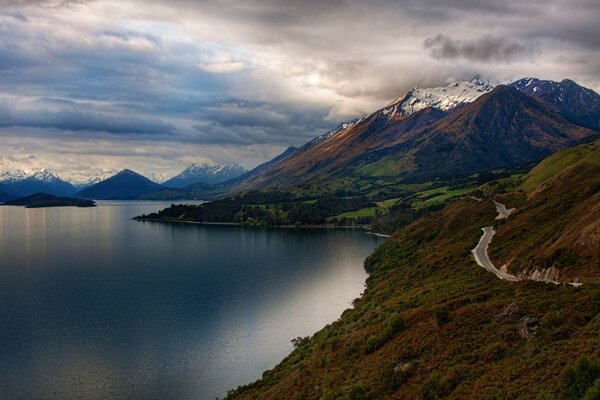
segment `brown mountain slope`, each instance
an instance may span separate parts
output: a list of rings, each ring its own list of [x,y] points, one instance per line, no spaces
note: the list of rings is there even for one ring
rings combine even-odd
[[[256,174],[250,174],[234,187],[233,191],[266,187],[291,188],[325,179],[354,178],[365,176],[383,176],[394,177],[395,182],[421,182],[439,178],[444,179],[467,176],[471,174],[497,168],[504,168],[538,161],[552,152],[565,147],[577,139],[592,135],[595,131],[575,125],[564,118],[551,106],[524,94],[513,88],[502,85],[470,104],[448,113],[432,109],[427,109],[402,119],[389,118],[383,111],[376,112],[364,120],[317,143],[299,149],[292,154]]]
[[[310,143],[300,148],[292,154],[258,175],[243,182],[238,189],[270,187],[289,188],[300,185],[319,177],[323,174],[341,167],[365,153],[387,148],[407,140],[419,131],[423,127],[443,118],[448,113],[435,109],[425,109],[406,118],[398,119],[394,118],[390,119],[380,111],[376,112],[357,124],[315,144]]]

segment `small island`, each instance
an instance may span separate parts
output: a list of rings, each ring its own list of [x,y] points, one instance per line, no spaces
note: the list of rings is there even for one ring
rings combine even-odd
[[[72,198],[70,197],[60,197],[45,193],[37,193],[32,195],[5,202],[4,205],[21,206],[28,208],[60,207],[95,207],[96,203],[92,200]]]

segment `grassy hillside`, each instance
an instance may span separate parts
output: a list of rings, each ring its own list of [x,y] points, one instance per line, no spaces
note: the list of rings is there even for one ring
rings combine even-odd
[[[530,274],[536,270],[550,271],[556,280],[569,281],[576,279],[600,282],[600,189],[600,141],[562,151],[546,159],[525,176],[521,184],[514,182],[508,193],[503,196],[509,204],[516,207],[516,212],[505,222],[498,226],[495,246],[491,250],[492,257],[499,266],[505,264],[512,273]]]
[[[572,192],[583,188],[582,182],[598,180],[599,171],[581,157],[561,168],[554,166],[572,151],[586,153],[595,161],[598,143],[553,156],[524,178],[487,186],[483,192],[506,191],[500,197],[520,210],[506,222],[495,221],[496,213],[489,197],[482,200],[463,198],[439,211],[420,218],[398,231],[368,258],[365,265],[370,272],[364,295],[336,321],[309,338],[295,339],[296,350],[273,369],[264,373],[261,380],[230,393],[229,399],[466,399],[578,399],[600,376],[600,285],[596,277],[599,266],[593,262],[600,240],[599,235],[588,235],[586,244],[578,249],[578,262],[569,267],[587,283],[580,288],[531,281],[503,282],[476,265],[470,252],[481,235],[481,227],[495,225],[499,232],[490,245],[494,262],[516,251],[522,258],[542,257],[546,249],[537,244],[529,245],[528,238],[514,229],[526,229],[537,222],[554,220],[560,205],[561,225],[551,225],[557,231],[555,241],[581,221],[597,227],[600,217],[595,211],[599,187],[590,186],[575,196]],[[536,236],[546,235],[547,224]],[[518,186],[521,182],[528,191]]]

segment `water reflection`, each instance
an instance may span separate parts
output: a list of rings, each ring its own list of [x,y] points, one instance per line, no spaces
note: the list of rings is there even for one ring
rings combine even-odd
[[[361,266],[363,260],[379,242],[379,238],[352,230],[299,230],[283,229],[257,230],[226,226],[206,226],[190,224],[139,223],[129,220],[132,216],[162,208],[164,203],[103,203],[95,209],[31,209],[0,207],[0,366],[0,398],[69,399],[73,398],[132,399],[213,399],[232,387],[254,380],[284,357],[291,349],[290,338],[309,335],[337,317],[362,290],[366,276]]]

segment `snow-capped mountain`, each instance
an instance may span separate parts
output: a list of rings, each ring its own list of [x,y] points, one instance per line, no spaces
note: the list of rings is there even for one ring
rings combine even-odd
[[[20,169],[19,169],[17,170],[11,171],[5,170],[7,171],[0,171],[0,182],[5,182],[18,181],[26,178],[29,175],[24,171]]]
[[[84,181],[76,182],[71,182],[75,187],[81,190],[103,181],[117,174],[119,171],[115,169],[111,169],[109,170],[102,170],[98,171],[95,175]]]
[[[179,188],[198,183],[212,184],[221,183],[235,178],[247,172],[246,169],[238,165],[228,165],[200,163],[198,164],[193,164],[188,167],[178,175],[166,181],[164,185],[168,187]]]
[[[499,84],[482,78],[478,74],[470,80],[452,82],[440,87],[426,88],[416,86],[412,89],[404,96],[399,98],[383,108],[374,113],[385,123],[386,121],[403,119],[413,114],[426,108],[431,108],[444,111],[448,111],[458,106],[470,103],[474,101],[482,95],[491,91]],[[337,128],[315,138],[302,147],[305,149],[330,138],[357,125],[373,116],[373,113],[360,118],[340,124]]]
[[[45,168],[34,172],[30,175],[30,177],[36,180],[43,182],[57,182],[62,181],[58,174]]]
[[[567,79],[558,82],[550,80],[542,80],[530,77],[521,79],[509,84],[520,91],[545,102],[555,107],[560,110],[564,117],[573,122],[596,130],[600,130],[600,95],[592,90],[581,86],[571,80]]]
[[[425,108],[433,108],[445,111],[450,110],[460,105],[473,102],[482,95],[491,91],[498,84],[483,79],[478,75],[468,81],[451,82],[444,86],[431,88],[423,88],[416,86],[412,89],[404,96],[391,103],[388,107],[384,108],[382,112],[392,118],[405,118]]]
[[[162,184],[171,178],[172,177],[168,174],[162,173],[150,173],[149,175],[149,179],[157,183]]]
[[[72,184],[60,178],[58,174],[47,169],[41,169],[28,174],[22,170],[8,171],[0,172],[0,182],[4,190],[8,193],[17,196],[26,196],[41,192],[56,195],[72,195],[76,190]]]

